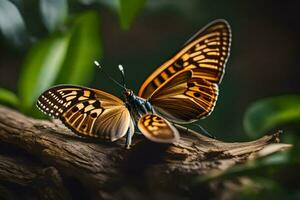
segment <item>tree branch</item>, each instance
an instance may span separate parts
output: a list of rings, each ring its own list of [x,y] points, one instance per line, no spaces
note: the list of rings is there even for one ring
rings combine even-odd
[[[187,195],[193,176],[205,174],[212,170],[225,170],[230,167],[259,155],[262,150],[268,148],[272,144],[279,142],[279,132],[251,142],[233,143],[227,143],[212,139],[178,125],[177,127],[182,137],[178,143],[170,145],[153,143],[145,139],[140,135],[136,135],[133,139],[133,147],[129,150],[124,149],[124,140],[112,143],[78,137],[70,131],[56,123],[42,120],[31,119],[13,110],[0,106],[0,159],[5,161],[0,164],[0,178],[6,182],[12,182],[19,185],[28,185],[48,168],[55,178],[51,181],[56,183],[55,189],[62,191],[62,198],[69,198],[69,195],[87,195],[92,199],[109,199],[125,197],[131,199],[138,199],[146,194],[149,199],[159,198],[167,193],[182,196]],[[4,155],[10,152],[23,151],[23,161],[19,162],[14,154]],[[275,149],[274,147],[268,153],[285,149],[291,146],[286,144],[278,144]],[[9,146],[9,148],[1,148],[1,146]],[[8,167],[11,173],[6,172]],[[35,163],[29,163],[32,159]]]

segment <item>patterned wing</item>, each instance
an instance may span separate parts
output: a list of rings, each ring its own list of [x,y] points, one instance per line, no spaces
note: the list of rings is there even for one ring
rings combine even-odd
[[[124,136],[129,128],[131,119],[129,112],[124,104],[124,102],[118,98],[108,93],[98,90],[78,86],[68,85],[60,85],[49,89],[39,96],[37,103],[37,107],[43,112],[54,118],[58,118],[69,128],[78,135],[90,137],[97,137],[113,141],[118,139]]]
[[[175,142],[180,139],[178,138],[180,137],[178,132],[176,128],[163,118],[154,114],[152,114],[148,113],[139,119],[138,123],[138,127],[141,132],[142,132],[144,136],[151,140],[155,142],[167,143],[171,143]]]
[[[229,24],[224,20],[215,20],[202,29],[186,42],[183,48],[169,60],[162,65],[150,75],[142,85],[139,91],[139,96],[147,99],[161,85],[173,76],[183,70],[192,69],[194,77],[198,77],[210,82],[219,84],[221,82],[224,72],[226,63],[229,55],[231,40],[231,30]]]
[[[169,120],[178,123],[190,123],[199,119],[207,117],[213,110],[218,96],[218,84],[210,82],[197,76],[195,77],[193,76],[194,72],[191,70],[186,70],[180,72],[167,81],[154,91],[152,95],[149,99],[149,101],[153,106],[155,111]]]

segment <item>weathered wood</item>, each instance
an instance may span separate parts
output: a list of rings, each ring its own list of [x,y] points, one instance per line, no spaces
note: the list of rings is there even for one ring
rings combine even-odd
[[[91,199],[113,199],[117,198],[138,199],[142,197],[152,199],[158,199],[162,197],[179,198],[188,195],[193,178],[207,173],[212,170],[224,170],[238,163],[242,163],[256,155],[271,144],[279,143],[279,132],[251,142],[233,143],[227,143],[212,139],[177,125],[182,137],[178,143],[170,145],[153,143],[147,140],[141,135],[134,136],[132,149],[128,150],[124,149],[124,139],[113,143],[92,140],[78,137],[59,124],[41,120],[32,119],[10,109],[0,106],[0,159],[6,161],[0,165],[0,192],[3,187],[2,182],[11,182],[18,185],[27,185],[46,169],[51,169],[55,178],[51,180],[57,183],[54,189],[63,191],[61,198],[65,198],[83,195]],[[22,158],[25,162],[19,162],[15,154],[3,155],[10,151],[19,151],[24,152]],[[281,144],[275,147],[276,151],[287,149],[289,145]],[[13,170],[10,176],[5,170],[8,166]],[[33,158],[36,163],[29,163]],[[1,145],[7,147],[1,149]]]
[[[27,159],[18,155],[12,156],[8,156],[0,155],[0,199],[38,199],[57,200],[70,199],[68,192],[65,188],[61,178],[58,172],[54,167],[50,167],[44,168],[38,163]]]

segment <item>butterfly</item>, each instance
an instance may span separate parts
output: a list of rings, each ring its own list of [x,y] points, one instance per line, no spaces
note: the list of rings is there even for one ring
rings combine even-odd
[[[165,143],[172,143],[177,142],[180,136],[173,123],[183,124],[190,123],[206,117],[210,115],[214,108],[218,97],[218,87],[224,74],[226,63],[230,53],[231,37],[231,29],[228,23],[224,20],[219,19],[212,22],[199,31],[183,45],[182,49],[154,71],[144,82],[139,90],[138,95],[135,95],[132,90],[128,89],[125,84],[125,77],[123,67],[119,66],[123,79],[123,84],[111,79],[123,88],[123,100],[111,94],[100,90],[74,85],[61,85],[55,86],[47,90],[40,95],[37,101],[37,107],[43,112],[55,118],[59,118],[63,123],[75,133],[81,136],[92,137],[106,140],[115,141],[126,136],[126,147],[129,148],[131,144],[131,139],[135,132],[136,127],[143,135],[151,141]]]

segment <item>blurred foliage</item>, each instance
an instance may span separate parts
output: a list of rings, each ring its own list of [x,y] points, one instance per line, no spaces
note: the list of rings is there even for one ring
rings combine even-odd
[[[40,10],[43,20],[44,24],[46,27],[50,32],[54,31],[64,23],[68,15],[68,5],[67,0],[41,0],[40,3]]]
[[[126,30],[129,29],[130,26],[135,17],[144,5],[145,1],[146,0],[120,0],[120,4],[119,13],[121,26]]]
[[[199,177],[195,179],[195,188],[201,188],[211,182],[228,181],[235,181],[239,178],[250,178],[238,194],[238,199],[268,199],[266,198],[275,199],[298,199],[300,194],[300,184],[299,179],[300,173],[299,169],[300,165],[299,151],[300,153],[300,140],[295,137],[293,147],[286,151],[268,155],[254,160],[251,160],[243,164],[235,166],[221,173],[215,173],[213,172],[205,176]]]
[[[1,103],[9,106],[17,108],[19,105],[19,100],[15,93],[12,92],[3,88],[0,88],[0,95]]]
[[[243,188],[239,195],[239,199],[247,200],[258,199],[300,199],[300,183],[299,179],[300,175],[300,159],[299,155],[300,149],[300,143],[299,134],[293,128],[288,132],[295,133],[294,135],[285,136],[284,138],[293,143],[293,147],[288,151],[278,153],[234,167],[222,174],[216,177],[212,177],[208,178],[210,181],[223,179],[230,180],[239,177],[251,177],[252,182]],[[272,97],[256,101],[249,106],[244,115],[244,127],[246,131],[252,138],[256,137],[260,137],[268,131],[276,129],[284,129],[285,132],[290,129],[289,126],[299,125],[300,121],[300,95],[286,95],[284,96]]]
[[[7,0],[4,0],[0,1],[0,29],[3,35],[9,40],[11,44],[16,46],[20,46],[27,43],[28,41],[28,37],[27,32],[24,21],[17,7],[11,2]]]
[[[103,1],[99,0],[91,1],[43,0],[36,2],[18,0],[18,1],[1,0],[0,5],[0,29],[8,44],[17,48],[24,48],[27,52],[24,59],[19,81],[18,94],[16,94],[3,88],[0,91],[0,102],[17,108],[28,115],[38,117],[43,117],[36,109],[35,104],[37,97],[45,90],[51,86],[57,84],[79,84],[84,85],[90,82],[96,68],[93,64],[93,61],[101,58],[102,52],[102,46],[100,28],[100,18],[98,8],[103,5],[113,5],[117,7],[114,9],[119,17],[121,26],[125,29],[129,28],[138,12],[143,8],[144,0],[131,0],[125,3],[123,0],[111,1]],[[43,33],[28,35],[34,32],[30,27],[40,26],[39,24],[33,25],[29,14],[24,11],[26,7],[34,6],[33,10],[38,9],[42,23],[40,29],[45,31]],[[70,10],[69,7],[77,7],[83,6],[79,9]],[[92,7],[86,7],[86,4],[93,4],[97,4]]]
[[[145,5],[146,0],[78,0],[82,3],[86,5],[90,5],[94,3],[99,3],[104,5],[114,11],[118,13],[119,17],[120,24],[123,30],[128,30],[132,24],[135,18]]]
[[[294,95],[285,96],[275,97],[264,99],[253,103],[247,110],[244,117],[244,126],[246,131],[250,136],[257,137],[262,136],[267,131],[284,126],[285,125],[289,125],[293,123],[300,123],[300,96]]]

